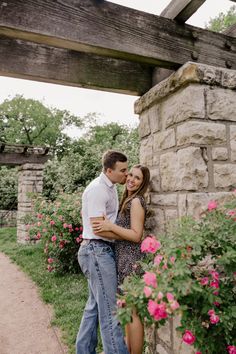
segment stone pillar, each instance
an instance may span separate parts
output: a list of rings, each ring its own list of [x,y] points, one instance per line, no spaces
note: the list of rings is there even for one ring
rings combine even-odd
[[[135,102],[135,113],[140,115],[139,131],[141,140],[140,162],[150,167],[152,177],[150,193],[150,200],[151,206],[155,213],[156,227],[152,230],[155,235],[164,230],[167,221],[187,215],[198,217],[207,207],[208,201],[222,199],[236,188],[236,71],[189,62],[168,78],[154,87]],[[166,342],[171,350],[166,350],[163,345],[159,344],[156,353],[185,353],[184,349],[178,349],[171,334]]]
[[[17,223],[17,242],[22,243],[26,243],[27,231],[26,225],[23,220],[26,215],[32,212],[32,203],[30,193],[41,193],[43,185],[43,164],[30,164],[28,163],[23,165],[19,168],[18,187],[18,200]]]

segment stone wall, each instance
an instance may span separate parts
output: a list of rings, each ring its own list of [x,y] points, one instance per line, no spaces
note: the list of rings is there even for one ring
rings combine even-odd
[[[168,78],[154,87],[135,103],[135,113],[140,115],[139,131],[141,140],[140,162],[148,166],[151,172],[150,204],[155,213],[152,222],[154,226],[152,232],[157,235],[165,229],[166,222],[183,216],[191,215],[197,218],[205,211],[210,200],[217,200],[225,198],[236,186],[236,71],[188,62]],[[164,329],[157,333],[151,333],[156,343],[149,352],[163,354],[176,354],[191,353],[191,350],[178,339],[174,330],[174,324],[171,320]]]
[[[141,140],[140,161],[150,168],[152,177],[150,195],[151,205],[155,211],[157,227],[153,231],[157,233],[162,230],[166,221],[186,215],[192,215],[197,217],[205,210],[209,200],[223,198],[236,187],[236,71],[192,63],[187,63],[170,77],[154,87],[135,103],[135,112],[140,115],[139,131]]]
[[[25,243],[27,235],[27,228],[25,224],[24,219],[26,215],[32,212],[32,206],[31,193],[41,193],[43,185],[43,164],[24,164],[19,168],[18,187],[18,200],[17,223],[17,241],[20,243]]]

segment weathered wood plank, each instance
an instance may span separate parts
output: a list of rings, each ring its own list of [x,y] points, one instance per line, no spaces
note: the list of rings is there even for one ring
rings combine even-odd
[[[166,18],[173,19],[174,19],[180,23],[185,23],[198,9],[206,0],[172,0],[168,5],[162,12],[160,15]]]
[[[49,158],[49,156],[45,155],[27,155],[16,153],[4,153],[4,152],[0,154],[0,165],[13,165],[11,166],[17,165],[21,165],[27,163],[37,163],[42,164],[46,162]]]
[[[162,12],[160,15],[166,18],[167,18],[178,21],[179,23],[183,23],[187,21],[197,10],[205,1],[206,0],[172,0],[169,4]],[[168,69],[156,67],[153,72],[152,85],[154,86],[165,79],[171,75],[174,71]]]
[[[0,75],[22,78],[73,86],[97,89],[124,93],[132,95],[141,95],[151,88],[152,68],[146,65],[109,58],[57,48],[47,46],[4,37],[0,37]]]
[[[236,23],[232,25],[225,30],[224,33],[225,34],[229,36],[236,37]]]
[[[232,69],[236,69],[236,39],[230,38],[232,45],[230,50],[224,47],[228,37],[223,34],[216,33],[186,25],[181,25],[172,20],[139,11],[105,1],[100,2],[92,0],[69,0],[65,1],[43,0],[9,0],[0,8],[0,33],[8,36],[30,41],[83,52],[87,52],[103,56],[159,66],[171,69],[175,69],[189,60],[194,60],[207,64],[224,67],[229,63]]]

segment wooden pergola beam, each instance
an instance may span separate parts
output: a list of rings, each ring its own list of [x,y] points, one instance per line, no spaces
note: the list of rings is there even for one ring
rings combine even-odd
[[[28,155],[16,153],[11,153],[4,152],[0,153],[0,165],[8,165],[12,166],[17,165],[21,165],[27,163],[40,164],[44,164],[49,158],[49,156],[47,155]]]
[[[78,87],[82,87],[124,93],[132,95],[141,95],[151,88],[152,74],[152,68],[146,65],[93,55],[94,54],[80,53],[75,51],[64,49],[51,47],[5,37],[0,37],[0,75],[54,83]]]
[[[162,11],[161,16],[165,17],[166,18],[173,19],[179,22],[180,23],[185,23],[201,6],[206,0],[181,0],[175,1],[177,0],[172,0],[166,8]]]
[[[172,20],[139,11],[105,1],[100,2],[92,0],[69,0],[65,1],[43,0],[9,0],[0,8],[0,34],[10,37],[53,46],[119,59],[174,69],[189,61],[198,61],[206,64],[236,69],[236,39],[220,33],[216,33],[186,25],[181,25]],[[231,43],[231,49],[226,48],[225,44],[228,39]]]

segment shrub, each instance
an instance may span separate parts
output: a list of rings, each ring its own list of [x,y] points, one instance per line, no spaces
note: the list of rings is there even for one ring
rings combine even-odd
[[[39,240],[44,243],[44,250],[46,266],[48,270],[60,273],[67,273],[65,272],[76,273],[79,271],[79,267],[77,259],[77,254],[82,238],[82,227],[80,211],[80,202],[81,196],[78,194],[61,194],[54,202],[46,200],[41,197],[37,197],[34,200],[34,215],[29,217],[25,221],[29,223],[27,224],[29,236],[27,240],[30,242],[36,242]]]
[[[177,315],[181,314],[181,323],[177,330],[182,333],[182,341],[189,345],[193,345],[200,353],[218,354],[223,353],[236,354],[236,235],[236,197],[221,206],[213,200],[208,205],[208,210],[199,221],[189,218],[185,218],[180,220],[177,226],[170,228],[165,235],[159,235],[158,240],[151,234],[142,242],[142,251],[146,253],[145,261],[141,262],[144,273],[141,278],[134,274],[126,278],[123,287],[124,294],[118,298],[118,315],[123,325],[131,321],[132,309],[136,308],[142,320],[146,326],[153,325],[157,328],[165,324],[168,319]]]

